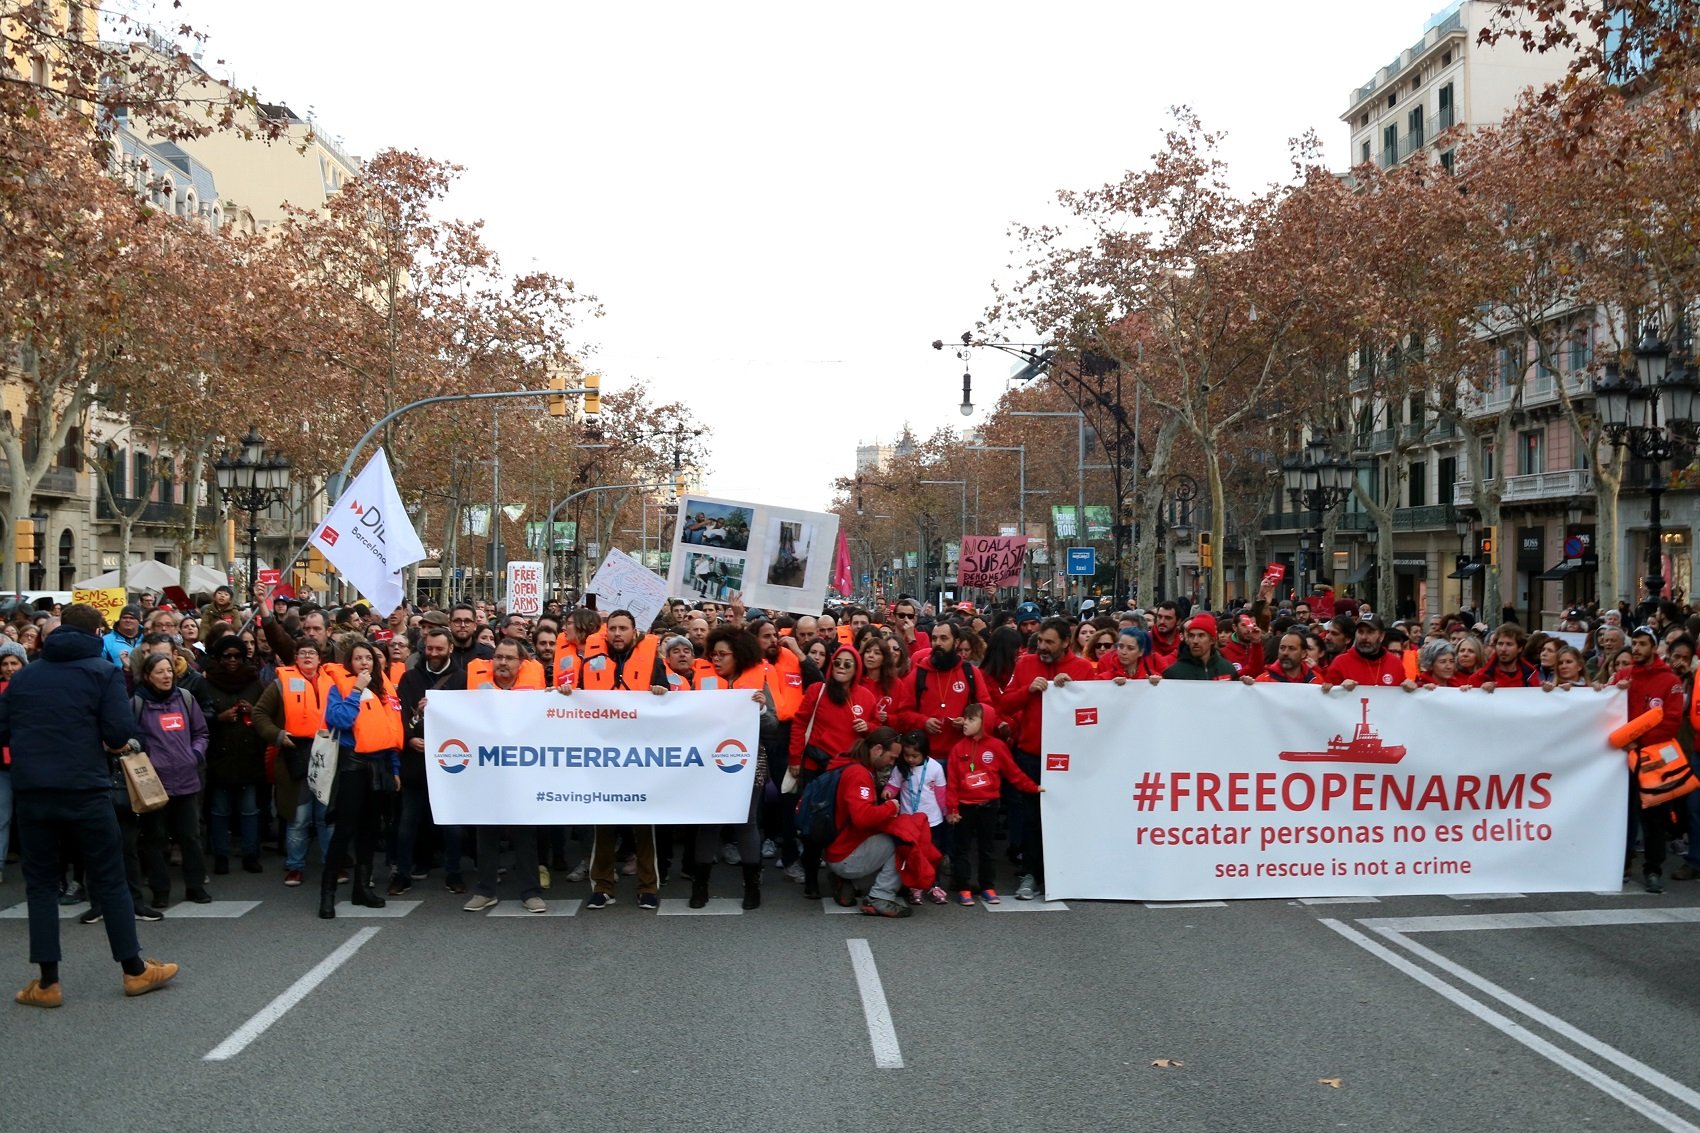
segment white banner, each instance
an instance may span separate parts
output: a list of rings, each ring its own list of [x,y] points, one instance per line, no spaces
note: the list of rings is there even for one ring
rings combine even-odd
[[[587,593],[596,595],[598,609],[604,618],[613,610],[626,609],[632,613],[638,633],[646,633],[666,603],[666,586],[664,580],[633,557],[614,547],[599,567],[586,589]]]
[[[389,616],[403,601],[402,569],[426,556],[422,545],[399,498],[384,449],[380,448],[337,500],[336,504],[309,540],[367,599],[381,618]]]
[[[759,714],[747,691],[706,691],[658,696],[645,692],[579,692],[567,697],[551,691],[432,691],[425,714],[426,772],[433,815],[442,824],[500,825],[659,824],[742,823],[747,817],[757,768]]]
[[[1606,737],[1627,716],[1623,693],[1431,690],[1320,691],[1316,686],[1074,682],[1043,696],[1043,817],[1047,896],[1054,898],[1163,900],[1618,890],[1625,844],[1627,764]]]
[[[819,614],[833,570],[839,519],[835,514],[809,512],[687,495],[680,499],[666,593],[689,600],[725,602],[740,594],[747,607]]]

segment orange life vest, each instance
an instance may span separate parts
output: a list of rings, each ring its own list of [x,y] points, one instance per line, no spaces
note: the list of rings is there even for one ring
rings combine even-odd
[[[803,680],[800,660],[788,649],[780,647],[776,663],[763,663],[767,671],[767,686],[773,701],[777,718],[781,722],[789,721],[794,717],[803,699]]]
[[[321,664],[310,681],[296,666],[279,666],[276,670],[284,717],[283,724],[285,733],[294,737],[311,737],[324,727],[325,702],[327,691],[334,681]]]
[[[403,661],[391,661],[386,670],[386,683],[392,692],[398,691],[400,681],[407,671],[407,663]]]
[[[845,625],[839,625],[835,627],[839,643],[844,646],[853,646],[854,632],[853,626]]]
[[[570,686],[577,675],[577,667],[581,654],[580,646],[570,641],[564,629],[557,637],[555,659],[553,670],[556,686]],[[598,629],[585,640],[585,651],[594,646],[605,649],[605,632]]]
[[[470,690],[499,688],[495,682],[493,660],[476,659],[468,662],[466,672],[466,688]],[[543,666],[535,659],[522,659],[513,690],[540,690],[546,688]]]
[[[1628,753],[1631,768],[1636,777],[1643,809],[1667,804],[1690,793],[1700,787],[1700,781],[1695,778],[1686,755],[1673,739],[1652,746],[1631,748]]]
[[[400,701],[393,690],[382,696],[369,688],[359,693],[358,713],[353,728],[355,752],[363,754],[402,749],[404,741]],[[337,681],[337,687],[345,699],[356,695],[353,676],[346,675]]]
[[[589,645],[578,666],[575,688],[590,691],[614,690],[617,685],[626,690],[645,691],[649,689],[657,656],[658,640],[654,635],[644,634],[635,644],[624,665],[618,668],[618,683],[616,679],[616,669],[607,654],[606,640]]]

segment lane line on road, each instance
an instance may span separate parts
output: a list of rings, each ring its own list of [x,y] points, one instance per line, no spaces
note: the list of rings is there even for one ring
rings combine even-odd
[[[1630,1055],[1600,1040],[1455,962],[1393,931],[1378,930],[1380,935],[1422,959],[1553,1031],[1600,1058],[1611,1063],[1700,1112],[1700,1093],[1680,1083]]]
[[[666,898],[660,900],[657,915],[666,916],[741,916],[743,911],[741,900],[734,898],[710,898],[706,906],[697,910],[690,907],[688,899],[682,898]]]
[[[1224,901],[1182,901],[1178,902],[1142,902],[1147,909],[1184,909],[1207,908],[1225,908],[1228,904]]]
[[[1036,913],[1069,911],[1068,905],[1062,900],[1046,901],[1042,900],[1024,901],[1013,901],[1004,898],[998,905],[990,905],[980,902],[982,908],[991,913]]]
[[[186,902],[171,906],[165,910],[167,920],[188,919],[233,919],[241,917],[259,906],[261,901],[214,901],[205,905]]]
[[[423,900],[401,900],[390,898],[382,908],[375,908],[338,901],[337,918],[390,919],[405,917],[423,904]]]
[[[1334,896],[1332,897],[1318,897],[1297,899],[1296,904],[1304,906],[1331,905],[1362,904],[1376,904],[1380,903],[1378,898],[1371,896]]]
[[[1700,908],[1618,908],[1515,913],[1409,917],[1403,918],[1369,918],[1358,921],[1360,925],[1375,931],[1385,930],[1405,934],[1411,933],[1592,927],[1660,923],[1700,923]]]
[[[1612,1078],[1509,1017],[1464,993],[1385,945],[1336,920],[1325,918],[1318,922],[1485,1023],[1673,1133],[1700,1133],[1700,1128],[1628,1086]]]
[[[1447,898],[1455,901],[1464,902],[1480,900],[1501,900],[1524,899],[1527,895],[1523,893],[1507,892],[1503,893],[1479,893],[1457,894],[1444,894]]]
[[[381,930],[375,926],[361,929],[274,999],[204,1057],[204,1061],[224,1061],[237,1055],[329,977]]]
[[[904,1063],[880,977],[867,940],[853,937],[847,943],[859,990],[876,1066],[883,1069],[902,1069]]]

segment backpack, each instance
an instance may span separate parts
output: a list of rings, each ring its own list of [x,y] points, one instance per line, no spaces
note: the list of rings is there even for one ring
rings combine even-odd
[[[841,766],[825,772],[810,781],[801,791],[797,805],[796,829],[806,845],[824,849],[836,839],[842,827],[836,812],[836,801],[838,789],[844,768]]]
[[[144,702],[139,694],[133,694],[131,698],[131,704],[134,717],[138,723],[142,719]],[[179,686],[174,690],[179,696],[186,717],[190,714],[190,698],[187,690]]]
[[[972,662],[963,661],[962,667],[966,675],[966,684],[969,704],[979,701],[975,673],[975,667]],[[926,675],[929,670],[917,666],[915,678],[915,693],[917,707],[922,703]]]

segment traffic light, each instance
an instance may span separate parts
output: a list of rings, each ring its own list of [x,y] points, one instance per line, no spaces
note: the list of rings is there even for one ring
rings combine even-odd
[[[15,551],[17,562],[34,562],[36,557],[34,521],[28,518],[18,518],[15,523]]]
[[[562,372],[554,372],[549,379],[549,389],[563,392],[550,395],[547,400],[548,414],[553,417],[565,417],[568,411],[567,399],[564,393],[567,387],[567,375]]]
[[[1198,537],[1199,548],[1198,553],[1200,568],[1213,568],[1213,550],[1210,533],[1200,533]]]
[[[681,498],[688,493],[688,477],[686,473],[682,471],[675,471],[674,478],[673,488],[675,499]]]
[[[600,393],[601,375],[597,373],[585,374],[583,381],[585,389],[583,404],[584,413],[588,416],[597,416],[600,412]]]
[[[1490,534],[1482,536],[1480,543],[1480,551],[1482,559],[1486,562],[1492,564],[1496,563],[1494,547],[1494,537]]]

